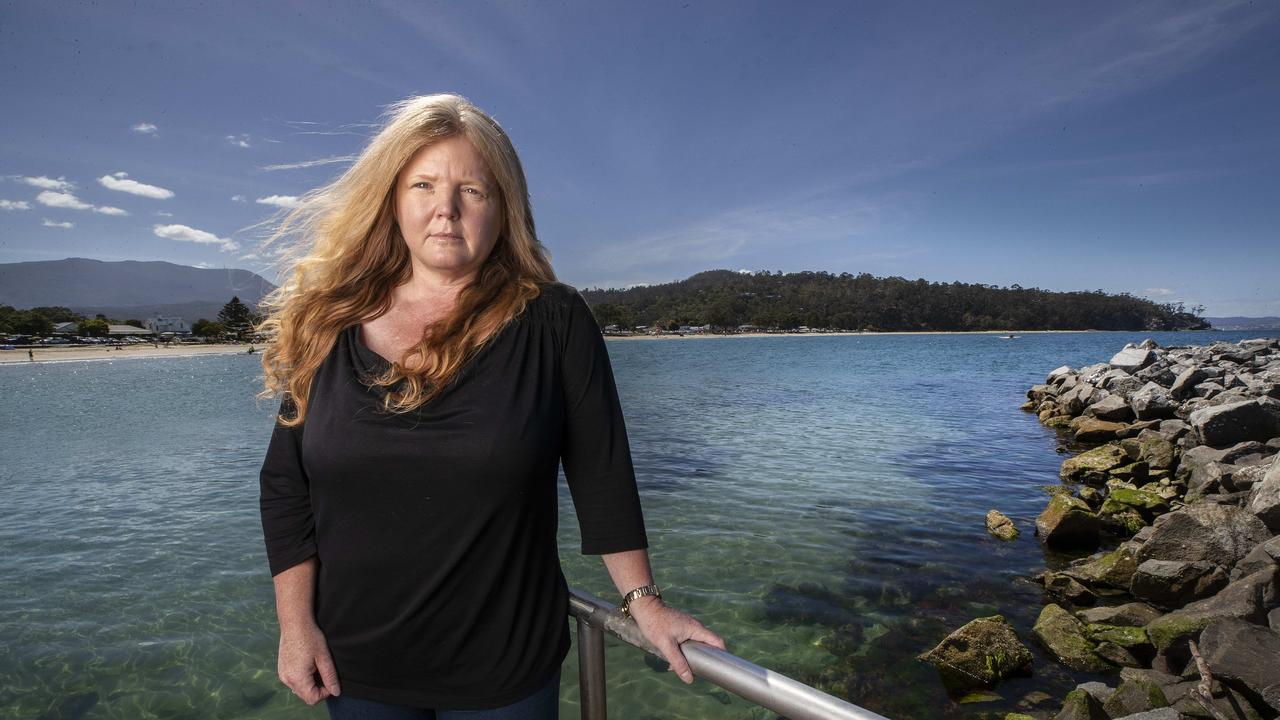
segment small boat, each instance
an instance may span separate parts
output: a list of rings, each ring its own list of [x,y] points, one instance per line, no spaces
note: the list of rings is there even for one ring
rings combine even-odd
[[[1018,335],[1002,335],[997,337],[1000,339],[1017,339],[1021,337]]]

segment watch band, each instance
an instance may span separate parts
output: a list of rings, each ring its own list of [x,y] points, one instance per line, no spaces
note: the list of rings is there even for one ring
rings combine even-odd
[[[654,596],[661,599],[661,594],[657,584],[651,584],[645,586],[639,587],[631,591],[624,596],[620,606],[621,612],[624,617],[630,617],[629,605],[634,600],[646,596]]]

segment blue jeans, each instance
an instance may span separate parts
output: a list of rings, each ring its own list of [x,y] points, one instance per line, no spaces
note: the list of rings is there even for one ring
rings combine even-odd
[[[424,708],[383,703],[345,696],[330,697],[325,700],[331,720],[556,720],[558,716],[560,679],[559,667],[550,680],[541,688],[529,696],[512,704],[498,708],[483,710],[448,710]]]

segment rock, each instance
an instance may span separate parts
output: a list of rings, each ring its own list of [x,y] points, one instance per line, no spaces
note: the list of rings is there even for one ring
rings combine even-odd
[[[1065,698],[1062,709],[1054,716],[1054,720],[1108,720],[1108,716],[1104,710],[1103,704],[1096,699],[1088,691],[1077,689],[1069,692]]]
[[[1127,671],[1122,675],[1124,679],[1104,705],[1104,709],[1110,717],[1117,718],[1168,706],[1168,702],[1161,687],[1144,673]]]
[[[1099,527],[1098,518],[1083,500],[1064,494],[1060,494],[1052,497],[1045,509],[1036,520],[1037,533],[1047,545],[1054,547],[1095,547],[1099,541]]]
[[[1064,601],[1069,604],[1076,606],[1093,604],[1097,599],[1094,593],[1074,578],[1064,573],[1046,572],[1043,577],[1046,592],[1052,599]]]
[[[1136,627],[1143,627],[1160,616],[1161,612],[1147,604],[1139,602],[1132,602],[1121,605],[1091,608],[1077,613],[1077,617],[1086,623]]]
[[[1181,398],[1187,396],[1191,391],[1195,385],[1203,381],[1207,377],[1203,371],[1198,367],[1193,366],[1183,371],[1178,375],[1170,389],[1170,394],[1175,398]]]
[[[1237,466],[1230,474],[1222,479],[1222,484],[1225,489],[1231,492],[1251,491],[1254,487],[1262,483],[1271,466],[1267,461],[1253,465]]]
[[[1100,556],[1073,563],[1064,573],[1092,587],[1106,587],[1124,590],[1129,590],[1132,577],[1137,568],[1136,548],[1131,545],[1125,544],[1113,551]]]
[[[1158,494],[1142,490],[1132,490],[1121,488],[1115,488],[1110,491],[1108,499],[1137,510],[1146,517],[1154,517],[1170,510],[1167,501]]]
[[[986,690],[969,691],[959,698],[957,702],[963,705],[999,701],[1003,699],[999,694]]]
[[[1224,462],[1210,461],[1192,467],[1190,473],[1186,478],[1187,489],[1185,495],[1186,502],[1192,503],[1203,497],[1217,492],[1222,489],[1224,479],[1230,476],[1233,466]]]
[[[1252,488],[1248,504],[1248,510],[1256,516],[1273,532],[1280,532],[1280,455],[1277,455],[1261,482]]]
[[[1076,690],[1083,690],[1088,693],[1100,703],[1104,703],[1115,690],[1104,683],[1096,681],[1083,683],[1078,685]]]
[[[973,620],[952,633],[933,649],[918,657],[937,667],[946,685],[954,690],[990,686],[1007,676],[1026,670],[1032,662],[1032,654],[1018,639],[1013,630],[1002,616],[997,615]]]
[[[1129,399],[1129,404],[1137,419],[1142,420],[1173,417],[1177,409],[1177,405],[1170,397],[1163,387],[1153,382],[1148,382],[1139,390],[1131,395]]]
[[[1224,619],[1213,622],[1203,631],[1199,643],[1201,654],[1215,678],[1232,684],[1252,698],[1268,705],[1273,713],[1280,712],[1280,657],[1280,633],[1239,619]]]
[[[1060,479],[1069,482],[1079,482],[1100,487],[1105,483],[1111,470],[1132,463],[1121,448],[1115,445],[1105,445],[1090,450],[1064,461],[1060,470]]]
[[[1113,665],[1125,668],[1140,668],[1145,667],[1145,661],[1133,650],[1108,642],[1100,642],[1095,646],[1094,651],[1097,655]]]
[[[1056,401],[1058,406],[1067,414],[1074,416],[1080,415],[1087,406],[1094,400],[1101,397],[1101,391],[1086,383],[1079,383],[1069,390],[1059,395]]]
[[[1112,357],[1109,363],[1112,367],[1133,373],[1150,365],[1156,360],[1156,354],[1148,350],[1127,346]]]
[[[1053,429],[1059,429],[1068,427],[1073,418],[1069,415],[1054,415],[1046,418],[1042,418],[1041,420],[1045,427]]]
[[[1089,417],[1085,417],[1076,425],[1074,438],[1079,442],[1092,443],[1100,443],[1116,439],[1118,433],[1126,428],[1125,423],[1108,421]]]
[[[1239,618],[1257,624],[1265,623],[1268,609],[1277,605],[1277,571],[1273,569],[1257,572],[1230,583],[1214,596],[1191,603],[1184,607],[1154,620],[1145,627],[1156,649],[1162,651],[1180,644],[1186,639],[1197,635],[1213,621],[1228,618]]]
[[[1110,625],[1105,624],[1086,624],[1085,629],[1085,635],[1090,641],[1095,643],[1110,642],[1116,645],[1127,648],[1134,648],[1149,647],[1151,644],[1144,628],[1140,627]]]
[[[1146,482],[1149,477],[1149,469],[1148,464],[1142,461],[1136,462],[1114,468],[1109,473],[1110,479],[1120,480],[1133,485]]]
[[[1085,413],[1100,420],[1121,423],[1125,422],[1133,417],[1133,413],[1126,400],[1121,395],[1110,394],[1086,408]]]
[[[993,509],[988,512],[986,516],[986,526],[989,533],[999,539],[1008,541],[1017,539],[1019,532],[1012,520],[1002,513]]]
[[[1192,412],[1188,419],[1192,429],[1192,434],[1200,444],[1216,447],[1223,447],[1250,440],[1264,442],[1277,435],[1276,419],[1261,400],[1249,400],[1204,408]]]
[[[1280,535],[1258,545],[1243,558],[1231,571],[1232,580],[1275,567],[1280,561]]]
[[[1124,716],[1114,720],[1179,720],[1182,716],[1178,711],[1170,707],[1163,707],[1151,710]]]
[[[1093,652],[1093,647],[1084,634],[1084,625],[1056,604],[1049,604],[1044,607],[1033,629],[1035,636],[1058,661],[1069,668],[1083,672],[1103,672],[1109,667],[1107,662]]]
[[[1062,379],[1071,375],[1074,371],[1070,366],[1064,365],[1055,369],[1048,374],[1046,378],[1045,383],[1049,385],[1053,385]]]
[[[1153,533],[1138,551],[1138,564],[1151,559],[1193,562],[1203,560],[1218,564],[1227,569],[1233,566],[1259,543],[1269,538],[1271,534],[1263,522],[1250,513],[1237,507],[1204,504],[1188,506],[1176,512],[1169,513],[1156,519]]]
[[[1280,607],[1277,607],[1269,612],[1267,621],[1268,626],[1273,630],[1280,631]]]
[[[1160,607],[1171,609],[1179,608],[1192,601],[1208,597],[1227,585],[1229,581],[1227,573],[1219,566],[1207,561],[1186,562],[1186,561],[1152,560],[1143,562],[1132,577],[1131,593],[1134,597]]]

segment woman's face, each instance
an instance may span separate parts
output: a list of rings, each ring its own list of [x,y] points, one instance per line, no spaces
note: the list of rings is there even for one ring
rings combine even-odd
[[[398,176],[395,191],[395,217],[412,258],[414,273],[425,272],[441,283],[456,283],[477,272],[491,252],[502,229],[503,215],[499,191],[483,159],[465,135],[455,135],[418,150]]]

